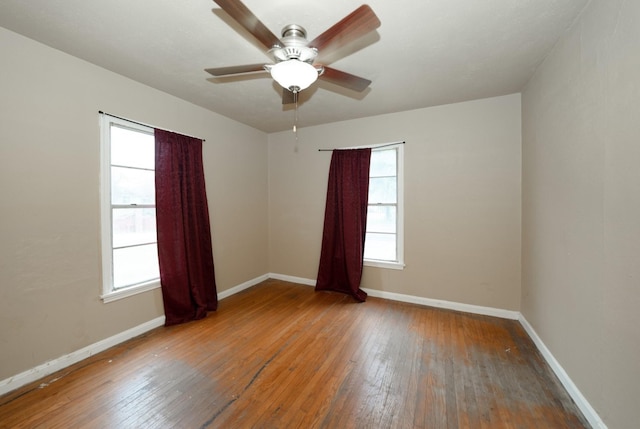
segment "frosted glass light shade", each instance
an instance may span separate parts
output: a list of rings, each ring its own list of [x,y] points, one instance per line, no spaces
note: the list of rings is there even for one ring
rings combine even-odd
[[[285,60],[272,66],[270,70],[271,75],[276,82],[284,88],[296,92],[306,89],[318,79],[318,71],[311,64],[295,59]]]

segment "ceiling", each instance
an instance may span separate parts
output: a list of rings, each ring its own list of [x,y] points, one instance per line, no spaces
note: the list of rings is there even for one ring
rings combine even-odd
[[[362,94],[320,80],[301,93],[298,114],[300,127],[514,93],[519,92],[558,39],[590,0],[371,0],[368,3],[383,23],[377,30],[342,48],[322,61],[332,67],[372,80],[371,86]],[[28,0],[1,0],[0,5],[0,26],[16,32],[115,72],[266,132],[281,131],[292,127],[295,109],[281,104],[281,90],[266,73],[243,78],[214,79],[203,70],[207,68],[271,62],[261,45],[211,0]],[[244,4],[277,36],[286,24],[303,25],[310,41],[362,4],[360,0],[323,1],[315,0],[243,0]]]

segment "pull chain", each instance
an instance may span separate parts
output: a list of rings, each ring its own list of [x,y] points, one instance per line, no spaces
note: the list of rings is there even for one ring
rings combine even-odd
[[[297,153],[298,151],[298,134],[297,130],[298,118],[298,90],[293,92],[295,107],[294,119],[293,132],[295,137],[295,141],[294,152]]]

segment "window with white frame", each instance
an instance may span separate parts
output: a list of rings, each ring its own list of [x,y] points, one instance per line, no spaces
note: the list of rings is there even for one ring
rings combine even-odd
[[[103,293],[102,299],[106,302],[159,287],[159,271],[157,245],[155,203],[155,141],[153,128],[147,127],[103,114],[101,125],[101,179],[102,193],[101,197]]]
[[[403,155],[403,146],[399,145],[394,147],[372,148],[370,167],[368,205],[364,260],[365,265],[399,269],[404,268],[403,255]]]

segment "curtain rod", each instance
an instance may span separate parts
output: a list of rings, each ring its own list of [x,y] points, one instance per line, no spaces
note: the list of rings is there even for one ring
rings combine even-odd
[[[399,141],[397,142],[387,143],[376,145],[367,146],[359,147],[339,148],[333,149],[318,149],[319,152],[327,152],[337,150],[346,150],[362,148],[369,148],[376,149],[391,146],[403,144],[405,144],[405,141]]]
[[[99,110],[98,113],[103,115],[107,115],[117,119],[123,120],[135,124],[147,127],[157,129],[155,128],[161,129],[161,128],[156,127],[148,124],[143,123],[111,114],[104,112]],[[163,129],[161,130],[166,131],[167,131],[179,134],[186,135],[185,136],[202,140],[203,143],[207,140],[201,138],[188,135],[170,130]]]

